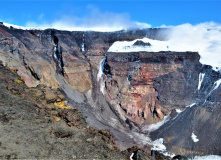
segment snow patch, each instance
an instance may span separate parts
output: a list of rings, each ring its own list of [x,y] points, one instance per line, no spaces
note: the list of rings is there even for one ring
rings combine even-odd
[[[55,47],[54,50],[54,54],[53,55],[55,59],[59,62],[56,52],[57,52],[57,47]]]
[[[217,89],[221,83],[221,79],[217,80],[214,84],[213,89],[211,92]]]
[[[137,143],[138,144],[142,144],[140,143],[144,144],[148,144],[152,145],[152,142],[148,135],[148,134],[136,132],[132,132],[131,136],[129,137],[134,138],[134,139]]]
[[[166,147],[163,143],[163,138],[159,138],[161,139],[158,139],[152,142],[153,147],[150,149],[154,150],[161,151],[166,151]]]
[[[3,66],[7,66],[7,63],[5,62],[3,62]]]
[[[188,106],[185,107],[190,107],[190,108],[194,106],[196,103],[194,103]]]
[[[153,150],[160,151],[162,153],[166,156],[174,157],[176,155],[171,153],[170,153],[166,151],[166,147],[163,143],[163,138],[159,138],[161,139],[158,139],[152,142],[153,147],[150,149]]]
[[[177,114],[172,120],[176,119],[181,112],[184,112],[182,110],[178,109],[176,109]]]
[[[194,135],[194,131],[191,136],[191,137],[193,141],[194,143],[195,141],[195,143],[199,141],[199,140],[195,134]]]
[[[132,153],[130,157],[130,160],[133,160],[133,157],[134,153]]]
[[[83,34],[82,49],[82,52],[85,52],[85,35]]]
[[[164,124],[169,121],[170,117],[168,114],[167,117],[166,115],[162,121],[155,124],[150,124],[152,125],[147,126],[147,128],[148,126],[147,131],[153,132],[151,131],[154,131],[158,129]]]
[[[151,141],[151,140],[148,135],[150,134],[146,133],[143,133],[133,132],[131,133],[133,134],[129,135],[132,139],[133,137],[135,142],[136,140],[137,144],[148,144],[152,146],[151,150],[152,148],[152,150],[156,150],[165,155],[166,156],[174,157],[176,155],[172,153],[166,151],[166,147],[163,143],[163,138],[158,139],[154,141]]]
[[[211,93],[219,87],[221,83],[221,79],[220,79],[215,82],[214,83],[212,90],[211,90],[207,96],[207,97],[204,102],[204,105],[206,103],[207,99],[211,94]]]
[[[131,133],[133,134],[129,135],[132,139],[133,137],[135,142],[136,140],[137,144],[148,144],[152,146],[151,150],[156,150],[165,155],[166,156],[174,157],[176,155],[172,153],[166,151],[166,147],[163,143],[163,138],[158,139],[154,141],[151,141],[151,140],[148,135],[148,133],[144,134],[144,133],[133,132]]]
[[[209,155],[205,156],[195,156],[193,160],[221,160],[221,156],[215,155]]]
[[[181,113],[183,111],[179,109],[176,109],[177,114],[178,113]]]
[[[205,75],[205,73],[200,73],[199,75],[199,79],[198,90],[200,90],[201,86],[202,83]]]
[[[99,70],[97,76],[97,81],[99,82],[100,86],[100,90],[104,96],[105,92],[105,82],[102,78],[104,68],[105,60],[104,58],[102,61],[101,59]]]
[[[97,76],[97,80],[98,82],[101,78],[103,73],[105,60],[104,58],[102,61],[101,59],[99,70]]]

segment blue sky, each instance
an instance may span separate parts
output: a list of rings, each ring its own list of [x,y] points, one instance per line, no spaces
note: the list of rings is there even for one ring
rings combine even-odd
[[[205,22],[212,22],[221,23],[221,1],[197,1],[199,0],[191,1],[167,1],[163,0],[159,1],[152,1],[144,0],[140,1],[124,0],[119,1],[113,0],[107,1],[103,0],[95,1],[90,0],[76,1],[77,0],[69,1],[42,1],[44,0],[36,1],[19,1],[21,0],[14,1],[10,0],[8,1],[0,0],[1,5],[0,14],[0,21],[23,26],[41,26],[60,25],[64,24],[66,26],[87,26],[85,27],[104,25],[110,26],[119,24],[126,27],[131,27],[136,26],[136,22],[140,22],[149,24],[153,27],[158,27],[164,25],[178,25],[186,23],[189,23],[194,25]]]

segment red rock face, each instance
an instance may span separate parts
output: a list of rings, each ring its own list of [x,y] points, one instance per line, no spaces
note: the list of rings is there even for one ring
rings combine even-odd
[[[159,82],[155,81],[157,78],[167,76],[170,72],[177,76],[172,80],[178,82],[177,78],[184,77],[181,79],[185,80],[185,72],[181,72],[184,70],[187,72],[192,72],[191,69],[188,71],[185,66],[191,62],[193,62],[200,57],[195,53],[173,53],[172,55],[164,52],[160,53],[154,53],[144,52],[140,53],[138,52],[136,53],[107,53],[107,64],[110,68],[109,73],[110,71],[111,76],[106,76],[106,88],[107,96],[112,100],[117,100],[117,102],[121,108],[122,112],[125,116],[127,118],[139,125],[150,124],[155,123],[162,120],[173,108],[180,107],[184,107],[186,104],[178,104],[172,105],[167,103],[161,102],[158,97],[158,92],[154,86]],[[178,90],[184,84],[179,84],[178,88],[175,89],[179,97],[179,92],[183,92],[182,90]],[[169,81],[165,81],[161,83],[174,83]],[[197,66],[197,64],[193,63],[189,65]],[[177,61],[180,59],[183,61]],[[169,108],[166,106],[170,106]]]

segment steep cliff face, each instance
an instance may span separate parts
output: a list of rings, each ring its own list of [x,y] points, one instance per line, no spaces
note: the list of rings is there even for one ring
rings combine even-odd
[[[6,27],[3,25],[0,26],[0,36],[1,60],[10,67],[18,70],[18,74],[23,76],[27,85],[30,86],[35,86],[40,83],[43,83],[55,88],[59,88],[61,86],[55,77],[56,71],[64,76],[66,81],[75,89],[80,92],[84,93],[92,88],[91,75],[91,70],[94,66],[97,70],[98,61],[103,58],[112,43],[118,40],[130,40],[148,35],[151,37],[156,37],[157,29],[135,31],[110,33],[88,32],[76,32],[60,31],[51,29],[39,31],[40,30],[22,30]]]
[[[200,57],[198,53],[194,52],[144,51],[143,50],[131,52],[130,49],[136,50],[136,47],[142,46],[142,49],[151,49],[152,43],[137,40],[132,46],[119,47],[127,52],[114,51],[110,50],[114,42],[119,41],[131,41],[145,37],[152,39],[158,39],[160,44],[165,38],[161,33],[162,29],[150,29],[127,31],[122,31],[101,33],[97,32],[60,31],[52,29],[42,30],[23,30],[5,27],[4,25],[0,25],[0,60],[6,66],[18,71],[17,73],[24,78],[26,86],[33,87],[39,84],[44,84],[53,89],[60,89],[69,99],[69,105],[80,109],[87,116],[87,120],[91,125],[100,129],[109,129],[115,135],[117,144],[122,150],[131,146],[141,144],[153,144],[149,138],[153,140],[163,139],[168,151],[178,154],[193,155],[220,154],[221,148],[217,145],[220,138],[220,130],[221,128],[219,116],[220,112],[220,73],[213,71],[210,66],[202,65],[199,61]],[[195,134],[200,139],[199,142],[195,142],[191,139]],[[186,108],[188,105],[193,107]],[[163,46],[165,49],[169,46]],[[209,132],[211,136],[207,136]]]
[[[25,81],[28,86],[35,86],[38,84],[45,84],[54,88],[59,88],[61,84],[60,84],[56,78],[56,73],[62,74],[64,78],[72,87],[80,92],[84,92],[91,88],[92,84],[90,78],[90,69],[89,65],[84,56],[81,52],[80,48],[82,41],[83,32],[76,32],[72,33],[59,31],[49,30],[39,31],[35,30],[31,31],[27,31],[15,29],[8,29],[7,27],[1,26],[0,32],[1,34],[1,39],[0,43],[1,47],[1,60],[8,66],[15,69],[18,69],[18,74],[25,78]]]
[[[172,110],[178,108],[183,109],[184,107],[193,103],[197,95],[196,87],[198,84],[198,76],[200,71],[201,65],[199,62],[199,57],[198,53],[188,52],[184,53],[174,52],[143,52],[119,53],[108,52],[106,55],[106,59],[103,67],[106,75],[105,84],[106,91],[111,101],[115,100],[117,104],[116,107],[120,107],[122,114],[137,125],[146,125],[158,122],[163,120],[164,116],[168,115]]]
[[[198,94],[193,103],[182,112],[175,117],[170,118],[172,119],[159,129],[155,131],[150,134],[153,139],[163,138],[165,143],[170,151],[176,154],[177,153],[190,156],[196,155],[200,156],[209,154],[220,155],[221,151],[220,144],[221,124],[220,123],[221,119],[219,115],[220,115],[220,97],[221,89],[220,85],[221,81],[220,80],[221,76],[219,72],[213,71],[210,66],[204,65],[200,71],[199,78],[199,82],[197,90]]]

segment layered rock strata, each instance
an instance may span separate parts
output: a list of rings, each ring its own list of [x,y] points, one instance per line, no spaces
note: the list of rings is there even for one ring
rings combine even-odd
[[[197,95],[197,91],[195,87],[198,83],[198,76],[201,65],[199,62],[199,57],[198,53],[190,52],[142,52],[120,53],[107,52],[103,66],[103,70],[106,75],[105,84],[106,91],[111,100],[117,100],[118,107],[120,107],[123,114],[130,120],[136,124],[141,125],[151,124],[163,120],[164,116],[169,114],[172,109],[179,108],[181,109],[193,102]]]

